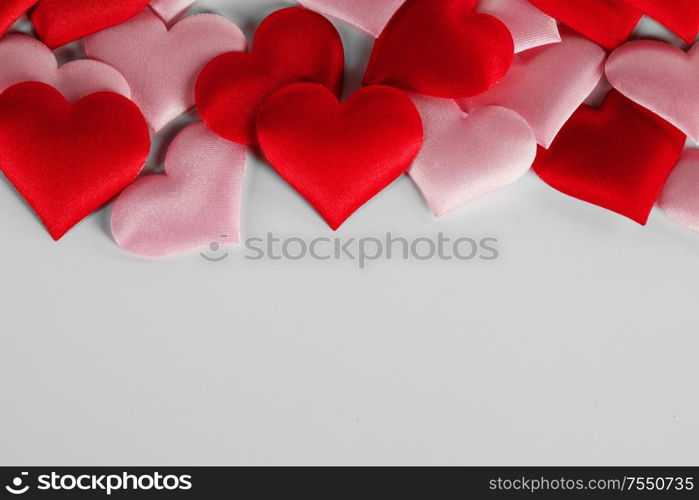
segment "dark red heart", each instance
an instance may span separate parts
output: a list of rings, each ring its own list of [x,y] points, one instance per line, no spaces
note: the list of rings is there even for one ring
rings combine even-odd
[[[650,213],[668,177],[682,153],[687,137],[677,129],[656,115],[629,100],[616,91],[611,91],[599,110],[582,105],[559,134],[548,151],[540,148],[533,169],[544,181],[556,189],[571,196],[622,214],[643,225],[647,222]]]
[[[430,96],[450,98],[466,98],[485,92],[501,80],[512,64],[514,51],[513,39],[507,27],[499,20],[491,16],[474,12],[475,0],[407,0],[394,16],[376,42],[364,80],[365,85],[384,84]]]
[[[56,241],[82,219],[105,204],[134,180],[147,160],[150,147],[150,140],[148,127],[140,111],[131,101],[117,94],[107,93],[91,94],[72,106],[55,88],[36,82],[14,85],[0,96],[0,169],[39,216]]]
[[[149,4],[149,0],[41,0],[31,13],[32,20],[39,37],[51,48],[55,48],[116,25],[121,23],[133,17],[144,9]]]
[[[611,51],[626,41],[629,37],[642,17],[642,12],[621,0],[529,0],[539,9]]]
[[[667,27],[676,33],[688,43],[692,44],[695,40],[699,31],[699,0],[623,0],[648,15]]]
[[[311,82],[326,86],[339,96],[341,91],[344,68],[344,51],[342,41],[336,29],[326,18],[309,10],[298,8],[288,8],[273,13],[262,22],[255,35],[252,53],[231,52],[215,58],[202,71],[196,84],[196,102],[202,118],[209,128],[222,137],[234,142],[250,145],[256,145],[255,121],[261,105],[274,92],[292,83]]]
[[[0,3],[0,35],[4,34],[6,30],[10,28],[13,24],[35,4],[39,1],[37,0],[3,0]]]
[[[422,122],[418,111],[409,97],[397,89],[382,86],[366,87],[357,92],[344,104],[339,103],[335,95],[322,85],[300,83],[280,90],[265,102],[258,119],[258,135],[263,153],[280,175],[314,206],[332,228],[337,229],[352,214],[406,171],[421,148],[423,136]]]

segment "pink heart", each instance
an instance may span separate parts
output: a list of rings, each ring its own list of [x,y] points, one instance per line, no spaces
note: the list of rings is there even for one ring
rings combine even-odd
[[[412,97],[422,116],[425,133],[423,149],[408,173],[423,193],[434,214],[438,217],[463,204],[515,182],[529,170],[536,156],[537,148],[535,137],[527,122],[513,111],[499,107],[484,107],[466,115],[455,101],[416,96]]]
[[[489,14],[500,19],[511,30],[515,44],[515,52],[520,52],[535,47],[560,41],[556,21],[531,5],[525,0],[479,0],[476,11]],[[395,13],[406,0],[297,0],[300,4],[312,10],[340,19],[357,27],[376,37],[381,33]]]
[[[687,150],[670,176],[662,192],[658,202],[659,207],[672,219],[678,223],[695,231],[699,232],[699,150]]]
[[[463,107],[469,111],[482,106],[503,106],[516,112],[526,120],[534,130],[538,143],[547,149],[560,130],[576,110],[594,90],[603,75],[606,52],[598,45],[582,36],[567,30],[562,31],[562,42],[557,44],[528,51],[516,57],[512,67],[504,79],[488,92],[461,102]]]
[[[204,14],[187,17],[173,26],[169,31],[163,21],[152,11],[146,9],[130,21],[88,37],[85,42],[87,54],[108,63],[118,69],[125,77],[131,88],[134,102],[140,107],[153,130],[157,131],[195,105],[194,88],[199,71],[213,58],[226,52],[246,50],[246,40],[239,28],[225,18],[216,15]]]
[[[165,22],[169,21],[183,14],[196,0],[151,0],[150,6]]]
[[[102,62],[84,59],[73,61],[59,68],[53,52],[41,42],[31,37],[19,34],[11,34],[2,38],[0,42],[0,92],[15,84],[28,81],[38,81],[52,86],[58,90],[71,102],[76,102],[87,95],[98,92],[113,92],[130,98],[131,94],[129,86],[124,78],[116,69]]]
[[[651,41],[646,40],[628,43],[613,52],[606,65],[606,74],[611,84],[625,96],[652,111],[676,126],[695,141],[699,141],[699,44],[695,46],[687,53],[665,42]]]
[[[232,244],[239,242],[239,222],[241,191],[245,164],[246,148],[218,137],[200,122],[189,126],[176,137],[167,152],[165,161],[166,175],[149,175],[138,180],[117,198],[112,213],[112,233],[118,245],[129,252],[145,257],[160,257],[206,246],[213,242]]]

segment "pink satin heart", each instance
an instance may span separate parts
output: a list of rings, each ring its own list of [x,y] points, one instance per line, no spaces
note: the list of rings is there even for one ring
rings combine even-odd
[[[467,116],[455,101],[416,96],[412,98],[421,113],[425,134],[424,144],[420,154],[409,171],[411,177],[419,187],[433,212],[438,217],[470,201],[515,182],[529,170],[536,156],[537,146],[533,132],[525,120],[513,111],[499,107],[482,107]]]
[[[71,102],[76,102],[87,95],[98,92],[113,92],[130,98],[131,94],[129,86],[124,78],[116,69],[102,62],[84,59],[70,62],[59,68],[53,52],[40,41],[25,35],[11,34],[0,39],[0,93],[14,84],[30,81],[36,81],[48,84],[60,91]]]
[[[192,5],[197,1],[195,0],[151,0],[150,6],[161,18],[167,22],[181,15]]]
[[[695,141],[699,141],[699,43],[687,53],[665,42],[643,40],[626,44],[612,53],[606,65],[607,78],[614,87],[627,97],[657,114],[677,127]]]
[[[145,9],[142,13],[125,23],[88,37],[85,42],[87,54],[108,63],[116,68],[124,75],[132,90],[133,100],[141,109],[153,130],[157,131],[195,105],[194,88],[197,76],[203,67],[213,58],[226,52],[246,50],[246,40],[239,28],[225,18],[216,15],[204,14],[187,17],[177,23],[168,31],[163,21],[152,11]]]
[[[461,102],[467,112],[483,106],[503,106],[516,112],[526,120],[534,130],[538,143],[548,149],[558,133],[575,111],[594,90],[603,75],[606,52],[601,47],[582,36],[571,31],[562,29],[562,42],[528,51],[516,57],[512,67],[504,79],[488,92]]]
[[[535,47],[560,41],[556,21],[534,7],[525,0],[479,0],[476,8],[478,12],[486,13],[498,18],[511,30],[515,44],[515,52],[520,52]],[[300,4],[310,9],[349,23],[376,37],[382,32],[391,18],[406,0],[297,0]]]
[[[688,150],[684,154],[670,176],[664,188],[658,201],[658,205],[668,217],[680,224],[695,231],[699,232],[699,150]]]
[[[246,148],[218,137],[200,122],[189,126],[176,137],[168,150],[165,161],[166,175],[148,175],[138,180],[117,198],[112,213],[112,230],[115,240],[120,247],[137,255],[149,257],[160,257],[206,246],[214,242],[222,244],[236,244],[239,240],[239,222],[241,191],[246,158]]]

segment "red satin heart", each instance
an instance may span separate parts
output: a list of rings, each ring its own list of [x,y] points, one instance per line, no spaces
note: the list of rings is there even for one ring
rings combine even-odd
[[[43,83],[31,82],[16,85],[6,90],[0,97],[0,169],[39,216],[54,239],[58,240],[71,228],[85,217],[108,202],[136,178],[147,159],[150,147],[149,129],[139,109],[128,99],[114,93],[97,93],[84,98],[71,106],[57,90]]]
[[[3,0],[0,3],[0,36],[8,29],[24,14],[35,4],[39,1],[37,0]]]
[[[257,145],[255,121],[262,103],[276,91],[292,83],[313,82],[326,86],[339,96],[341,91],[344,68],[344,51],[342,41],[336,29],[326,18],[309,10],[298,8],[288,8],[273,13],[262,22],[255,35],[252,53],[231,52],[213,59],[202,71],[196,84],[196,103],[202,118],[209,128],[225,139],[242,144]]]
[[[686,136],[677,129],[656,115],[629,100],[616,91],[611,91],[598,110],[582,105],[559,134],[548,151],[540,148],[533,169],[544,181],[556,189],[574,197],[619,213],[643,225],[647,222],[650,213],[670,173],[676,164],[684,148]]]
[[[119,24],[133,17],[144,9],[148,4],[150,0],[41,0],[32,12],[32,20],[39,37],[52,49],[79,39],[86,36]]]
[[[642,13],[622,0],[529,0],[539,9],[611,51],[626,41],[629,37],[642,17]],[[660,0],[664,1],[675,1],[673,0]]]
[[[473,12],[475,0],[407,0],[394,16],[376,42],[364,81],[366,85],[385,84],[426,95],[449,98],[465,98],[487,91],[503,78],[513,62],[514,44],[508,28],[499,20],[491,16]]]
[[[699,0],[623,0],[627,3],[648,15],[667,27],[678,35],[688,43],[692,44],[696,38],[699,31]]]
[[[301,83],[284,88],[269,98],[260,112],[258,122],[258,135],[263,153],[280,175],[312,204],[334,231],[358,209],[405,172],[419,152],[423,137],[422,121],[416,107],[407,95],[396,89],[382,86],[366,87],[357,92],[344,104],[339,103],[335,95],[326,88],[315,84]]]

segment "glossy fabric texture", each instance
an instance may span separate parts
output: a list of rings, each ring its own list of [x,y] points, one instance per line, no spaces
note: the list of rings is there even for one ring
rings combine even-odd
[[[699,150],[688,150],[684,154],[670,176],[663,190],[658,202],[659,206],[667,216],[679,224],[695,231],[699,232]]]
[[[42,83],[29,82],[13,86],[0,95],[0,168],[7,178],[38,215],[53,238],[57,240],[82,219],[108,202],[136,178],[146,161],[150,147],[150,136],[145,120],[136,106],[125,97],[112,93],[91,94],[71,106],[55,89]]]
[[[53,52],[40,41],[25,35],[11,34],[0,39],[0,92],[18,83],[30,81],[43,82],[55,88],[70,102],[74,102],[90,94],[98,92],[113,92],[130,98],[130,89],[125,79],[116,69],[102,62],[87,59],[72,61],[59,68]]]
[[[300,82],[312,82],[324,85],[334,93],[340,96],[344,72],[344,48],[339,34],[333,25],[323,16],[303,8],[289,8],[275,12],[262,22],[256,32],[251,53],[228,53],[214,59],[203,69],[196,83],[196,103],[203,120],[214,132],[231,141],[248,145],[257,145],[255,124],[258,112],[264,101],[276,91],[290,84]]]
[[[150,6],[164,21],[169,21],[178,17],[186,11],[191,6],[197,1],[195,0],[151,0]]]
[[[615,51],[610,57],[606,65],[607,78],[614,87],[627,97],[664,118],[687,134],[695,141],[699,141],[699,45],[695,46],[687,53],[665,42],[643,40],[626,44]]]
[[[2,0],[0,3],[0,36],[4,33],[23,15],[39,1],[37,0]]]
[[[667,122],[613,90],[608,95],[599,110],[583,105],[565,126],[549,150],[540,149],[533,168],[542,180],[563,193],[616,212],[644,225],[669,175],[682,153],[687,137]]]
[[[485,106],[502,106],[514,111],[526,119],[535,132],[538,143],[547,149],[560,130],[576,110],[592,92],[600,81],[604,72],[605,51],[595,43],[567,29],[563,29],[561,43],[535,49],[516,56],[511,69],[504,79],[490,91],[462,102],[463,107],[468,111]]]
[[[233,244],[239,241],[241,191],[246,158],[246,148],[220,138],[200,122],[189,126],[179,133],[167,151],[164,175],[149,175],[141,178],[123,192],[116,201],[112,214],[112,233],[118,245],[129,252],[142,256],[160,257],[206,246],[213,242]]]
[[[689,44],[693,43],[699,30],[699,2],[696,0],[623,0],[628,4],[635,7],[676,33],[680,37]]]
[[[491,88],[505,76],[512,63],[514,52],[513,39],[507,27],[499,20],[489,15],[478,14],[473,11],[475,0],[407,0],[392,19],[375,43],[364,80],[365,85],[380,84],[388,85],[423,95],[448,98],[462,98],[479,94]]]
[[[478,109],[468,116],[455,101],[421,97],[413,98],[421,114],[425,135],[423,148],[408,172],[422,192],[434,214],[438,217],[470,201],[515,182],[529,170],[536,156],[537,146],[533,132],[525,120],[514,112],[500,107],[486,107]]]
[[[339,103],[335,95],[325,87],[316,84],[302,83],[287,87],[276,93],[265,102],[258,119],[258,135],[263,153],[274,169],[316,209],[332,229],[337,229],[357,210],[405,172],[419,152],[422,144],[423,130],[420,116],[414,104],[406,94],[389,86],[366,87],[357,92],[345,103]]]
[[[130,21],[87,38],[85,44],[89,56],[103,61],[118,69],[124,76],[130,85],[134,102],[141,108],[151,127],[156,132],[195,105],[194,88],[198,74],[210,59],[227,52],[246,50],[246,41],[244,35],[236,25],[223,17],[207,14],[196,15],[184,18],[168,30],[163,21],[154,13],[147,9]]]

